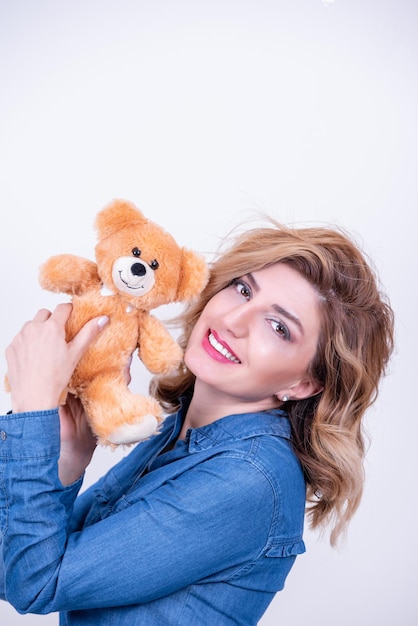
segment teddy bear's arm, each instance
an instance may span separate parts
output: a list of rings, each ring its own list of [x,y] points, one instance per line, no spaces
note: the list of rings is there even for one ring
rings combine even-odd
[[[140,359],[151,373],[156,374],[165,374],[171,369],[176,367],[181,363],[183,356],[183,351],[164,326],[157,318],[149,314],[142,316],[141,322],[138,352]]]
[[[61,254],[49,258],[40,268],[39,277],[40,285],[45,289],[53,292],[62,293],[66,293],[72,295],[80,295],[101,282],[99,277],[96,263],[88,259],[79,256],[68,254]]]

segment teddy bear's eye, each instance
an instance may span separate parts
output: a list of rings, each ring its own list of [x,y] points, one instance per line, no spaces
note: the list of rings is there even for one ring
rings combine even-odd
[[[132,254],[137,257],[139,257],[141,254],[141,252],[139,248],[138,247],[134,247],[132,250]]]
[[[151,269],[155,270],[158,269],[159,265],[158,261],[155,259],[152,261],[151,261],[150,265]]]

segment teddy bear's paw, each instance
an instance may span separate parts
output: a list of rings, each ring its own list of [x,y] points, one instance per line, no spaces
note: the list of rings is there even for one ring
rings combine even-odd
[[[154,415],[148,414],[141,417],[141,421],[136,423],[128,424],[124,424],[116,429],[108,435],[107,440],[112,444],[119,445],[124,444],[128,445],[146,439],[157,432],[159,424],[157,419]]]
[[[167,374],[171,371],[175,370],[179,367],[182,362],[184,357],[184,353],[178,344],[175,344],[173,348],[170,352],[170,357],[167,370]]]

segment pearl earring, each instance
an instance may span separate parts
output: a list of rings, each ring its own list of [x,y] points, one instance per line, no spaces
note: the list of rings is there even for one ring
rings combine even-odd
[[[282,401],[282,402],[286,402],[289,401],[290,398],[289,395],[287,395],[287,394],[283,396]]]

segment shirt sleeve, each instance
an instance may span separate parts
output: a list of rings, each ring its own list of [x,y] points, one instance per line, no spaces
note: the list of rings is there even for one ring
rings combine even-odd
[[[59,437],[56,411],[39,415],[23,416],[22,438],[19,447],[22,458],[5,460],[5,493],[11,500],[8,505],[8,529],[4,536],[4,551],[6,596],[19,612],[47,613],[57,611],[140,604],[160,598],[193,583],[218,576],[221,580],[232,576],[258,557],[268,536],[273,514],[273,491],[269,480],[256,466],[237,456],[214,456],[174,479],[168,481],[141,500],[131,503],[126,496],[123,509],[78,532],[71,532],[69,526],[72,508],[80,483],[63,488],[58,478],[57,469]],[[47,443],[25,447],[29,431],[31,436]]]
[[[58,463],[60,448],[60,431],[58,409],[41,412],[32,412],[0,416],[0,519],[1,551],[0,598],[9,600],[9,590],[19,586],[26,582],[34,571],[37,584],[42,585],[48,576],[47,571],[50,559],[47,554],[49,543],[55,547],[65,545],[66,536],[69,526],[75,500],[82,484],[82,477],[71,485],[64,487],[58,477]],[[13,572],[17,573],[18,579],[14,578]],[[54,548],[56,559],[58,554]]]

